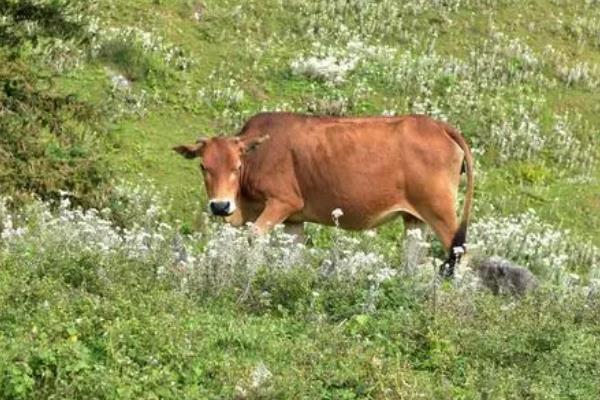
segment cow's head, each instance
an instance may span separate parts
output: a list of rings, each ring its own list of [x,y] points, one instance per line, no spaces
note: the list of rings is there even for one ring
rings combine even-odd
[[[244,156],[255,149],[268,138],[268,134],[260,137],[245,140],[238,137],[218,137],[207,139],[203,138],[198,140],[195,144],[177,146],[172,149],[188,159],[201,158],[200,164],[209,201],[208,206],[211,213],[218,216],[231,216],[237,209],[236,201],[240,190],[240,180],[244,165]]]

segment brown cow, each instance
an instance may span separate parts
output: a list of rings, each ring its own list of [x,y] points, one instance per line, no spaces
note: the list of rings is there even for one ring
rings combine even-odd
[[[237,136],[201,139],[195,144],[178,146],[173,149],[187,158],[200,157],[211,212],[236,226],[251,221],[257,233],[268,231],[276,224],[284,223],[288,231],[301,233],[304,221],[332,225],[331,211],[339,207],[344,212],[338,223],[342,228],[356,230],[372,228],[401,215],[406,226],[424,221],[433,229],[450,254],[441,271],[451,276],[455,264],[463,251],[473,194],[472,156],[469,148],[462,136],[447,124],[425,116],[415,115],[392,117],[320,117],[288,113],[262,113],[251,118]],[[468,180],[462,220],[459,225],[456,213],[456,200],[463,161],[466,166]]]

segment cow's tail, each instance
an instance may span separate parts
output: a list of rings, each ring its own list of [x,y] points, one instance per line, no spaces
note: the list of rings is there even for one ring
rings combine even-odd
[[[467,185],[461,219],[459,227],[453,237],[449,251],[448,259],[442,266],[440,273],[446,277],[452,277],[454,273],[454,265],[459,262],[462,255],[465,251],[465,244],[467,233],[467,228],[469,221],[472,207],[474,192],[473,160],[471,151],[463,136],[455,129],[448,125],[444,124],[444,127],[448,135],[454,140],[464,153],[464,164],[467,176]]]

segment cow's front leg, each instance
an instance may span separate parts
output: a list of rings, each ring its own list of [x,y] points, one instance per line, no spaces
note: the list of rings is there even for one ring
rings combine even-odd
[[[273,229],[274,226],[283,222],[292,214],[298,210],[297,208],[287,203],[274,199],[272,200],[268,200],[264,209],[254,224],[252,229],[255,233],[260,234],[266,233]]]

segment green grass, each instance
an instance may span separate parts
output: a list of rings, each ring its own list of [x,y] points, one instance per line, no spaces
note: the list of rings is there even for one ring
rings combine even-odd
[[[303,80],[291,79],[282,60],[305,48],[308,43],[286,39],[295,16],[285,13],[271,13],[275,5],[268,2],[252,2],[242,7],[247,16],[237,20],[231,15],[234,3],[206,3],[204,17],[198,22],[191,18],[191,4],[163,2],[151,3],[114,3],[110,12],[118,24],[134,24],[140,16],[144,22],[137,26],[149,26],[190,52],[195,63],[189,72],[172,76],[157,84],[166,102],[152,108],[148,115],[142,118],[118,122],[115,128],[118,146],[109,152],[109,158],[119,175],[134,180],[140,173],[157,181],[174,198],[177,217],[185,218],[194,207],[199,207],[204,194],[194,165],[178,158],[169,150],[173,145],[194,140],[201,135],[233,134],[229,122],[223,122],[219,110],[203,105],[194,94],[196,90],[214,83],[208,74],[216,69],[218,76],[225,76],[230,73],[239,78],[239,84],[246,94],[242,108],[250,114],[266,106],[283,103],[303,105],[315,90]],[[478,194],[482,208],[486,209],[486,203],[506,203],[506,210],[516,211],[532,206],[541,211],[549,220],[574,229],[598,242],[598,236],[589,231],[593,220],[580,213],[574,216],[565,216],[559,205],[576,201],[579,205],[594,202],[594,186],[579,189],[573,194],[572,184],[551,179],[551,189],[547,188],[548,181],[530,182],[513,168],[509,173],[501,166],[487,174],[491,177],[478,184]],[[567,21],[581,12],[581,6],[564,8],[547,1],[537,1],[524,4],[508,2],[491,7],[494,29],[521,40],[540,52],[549,44],[567,53],[571,62],[583,61],[597,62],[599,54],[596,48],[584,45],[572,51],[571,39],[548,15],[561,15]],[[452,21],[448,28],[430,21],[439,33],[436,48],[440,53],[462,57],[490,34],[489,21],[470,7],[451,15]],[[559,87],[542,89],[549,112],[580,112],[593,128],[598,120],[599,92],[587,89]],[[245,50],[243,43],[247,36],[258,43],[268,37],[276,37],[281,42],[265,50],[279,59],[260,58],[261,70],[248,69],[249,61],[253,58],[252,51]],[[402,95],[382,88],[369,95],[355,111],[362,114],[376,113],[382,106],[382,99]],[[536,202],[528,193],[543,192],[547,202]],[[505,178],[514,183],[515,176],[520,183],[514,188],[507,187]],[[341,94],[347,94],[354,84],[350,83],[341,88]],[[430,27],[418,24],[417,37]],[[316,91],[322,93],[327,88],[317,87]],[[395,44],[383,37],[390,44]]]
[[[287,26],[281,26],[279,21],[290,17],[286,15],[270,15],[268,2],[259,4],[252,3],[252,8],[256,10],[251,21],[260,20],[261,26],[259,33],[250,28],[231,24],[230,18],[220,15],[211,15],[209,11],[216,7],[212,4],[206,5],[208,16],[198,23],[192,20],[186,7],[171,5],[167,1],[152,5],[140,4],[116,5],[117,9],[113,13],[122,24],[141,14],[151,26],[176,43],[181,44],[194,55],[195,64],[189,74],[170,80],[168,84],[171,93],[184,92],[191,87],[200,88],[207,83],[207,76],[212,69],[221,65],[221,75],[232,71],[235,75],[244,74],[241,86],[246,89],[247,109],[257,109],[263,104],[271,104],[305,98],[308,88],[301,81],[297,83],[281,73],[281,63],[267,59],[263,61],[268,73],[257,76],[246,74],[245,52],[239,48],[240,34],[235,30],[246,28],[253,39],[258,40],[267,32],[275,36],[284,36]],[[210,112],[199,104],[189,104],[190,100],[194,103],[192,93],[190,98],[186,95],[179,99],[171,94],[169,102],[153,111],[151,116],[138,121],[130,121],[122,123],[123,141],[133,149],[141,145],[165,162],[173,160],[165,146],[183,139],[194,140],[198,131],[210,134],[232,133],[220,131]],[[521,39],[540,50],[543,46],[530,41],[529,37],[544,37],[547,42],[559,48],[569,48],[569,42],[562,32],[548,31],[546,18],[534,19],[542,25],[541,35],[524,35],[521,29],[514,33],[501,27],[516,25],[522,28],[535,15],[540,15],[542,10],[553,12],[560,10],[555,6],[548,7],[547,2],[532,2],[525,5],[507,5],[494,7],[499,18],[496,22],[498,29]],[[461,56],[462,52],[481,40],[479,35],[464,34],[474,22],[486,26],[487,22],[469,10],[457,13],[452,24],[456,28],[441,32],[437,47],[442,52]],[[564,89],[548,91],[547,98],[551,104],[550,108],[559,111],[565,110],[582,112],[587,120],[595,121],[597,92]],[[148,165],[137,164],[137,160],[131,160],[136,165],[130,169],[133,173],[141,172],[151,176],[156,174],[162,182],[169,182],[175,187],[180,180],[180,175],[174,170],[181,169],[184,163],[177,163],[177,168],[169,168],[172,172],[155,169]],[[588,48],[573,57],[573,61],[580,60],[594,61],[597,51]],[[461,38],[460,47],[455,50],[447,44],[456,43],[455,38]],[[201,35],[204,31],[215,31],[209,40]],[[148,134],[143,136],[131,133],[136,129],[144,130]],[[164,126],[169,126],[176,133],[165,135]],[[368,100],[377,104],[378,94],[374,93]],[[289,43],[288,52],[292,54],[295,43]],[[511,17],[516,13],[523,15],[516,21]],[[482,29],[476,32],[486,35],[486,30]],[[165,179],[164,174],[172,174],[170,179]],[[140,139],[147,143],[140,144]]]
[[[156,276],[159,265],[126,261],[105,265],[98,259],[75,256],[69,260],[34,259],[35,249],[23,254],[4,254],[0,244],[0,398],[199,399],[237,398],[376,399],[596,399],[600,390],[600,330],[597,298],[548,290],[519,301],[486,293],[464,293],[447,285],[434,294],[417,289],[410,280],[394,279],[386,284],[377,311],[366,315],[362,309],[365,288],[314,282],[314,274],[266,272],[254,282],[252,302],[239,302],[239,293],[226,293],[217,298],[178,290],[177,283]],[[361,39],[423,56],[431,49],[443,57],[466,60],[498,31],[529,46],[540,59],[548,44],[564,54],[569,67],[581,62],[600,65],[600,49],[588,40],[578,44],[565,26],[581,15],[599,15],[595,8],[584,9],[584,1],[474,1],[452,13],[436,10],[403,14],[403,32],[390,27],[394,21],[384,13],[374,21],[361,22],[359,15],[368,6],[329,18],[328,33],[306,33],[307,3],[296,1],[185,0],[128,1],[102,0],[95,12],[108,27],[138,26],[181,48],[193,64],[182,72],[159,52],[145,52],[137,43],[107,42],[96,56],[86,55],[80,68],[59,73],[52,70],[28,49],[19,61],[31,63],[31,71],[52,77],[46,90],[72,96],[106,113],[94,150],[113,180],[140,182],[149,177],[173,205],[167,221],[179,220],[182,232],[203,232],[204,189],[197,163],[186,161],[172,151],[173,146],[194,141],[199,136],[231,135],[245,118],[263,109],[290,108],[307,111],[308,103],[341,97],[349,101],[349,114],[379,114],[386,108],[405,113],[420,95],[417,79],[391,83],[385,61],[351,72],[344,83],[336,87],[291,74],[290,61],[311,51],[313,40],[340,51],[346,46],[340,20],[359,33],[363,23],[373,31]],[[582,171],[570,170],[547,154],[531,159],[502,161],[494,147],[478,160],[474,219],[512,215],[534,209],[543,221],[571,232],[572,238],[600,246],[600,165],[582,181]],[[496,96],[503,109],[469,111],[462,103],[446,107],[472,143],[484,148],[490,135],[483,121],[510,117],[525,101],[520,97],[524,91],[543,103],[532,112],[549,136],[553,113],[580,114],[590,130],[575,129],[574,136],[597,145],[589,151],[600,151],[600,90],[580,84],[568,86],[558,80],[556,85],[532,82],[512,83],[501,89],[478,88],[477,105],[486,105]],[[380,228],[368,249],[397,256],[404,229],[399,221]],[[245,96],[234,105],[221,98],[203,100],[198,93],[226,89],[231,78]],[[313,225],[314,244],[321,249],[335,246],[335,233],[328,229],[317,231]],[[443,99],[458,83],[436,75],[432,98]],[[128,113],[128,97],[145,91],[150,98],[139,115]],[[119,72],[132,80],[131,93],[113,92],[110,75]],[[252,372],[263,363],[273,376],[253,389]],[[540,73],[549,80],[557,78],[550,59]],[[260,303],[262,290],[271,293],[271,303]],[[191,16],[196,8],[203,10],[199,22]],[[79,178],[64,174],[65,183]],[[47,156],[62,156],[59,148]],[[0,63],[9,58],[0,51]],[[358,91],[365,84],[372,92]]]
[[[176,291],[141,265],[125,264],[110,269],[111,283],[89,276],[82,281],[65,271],[81,271],[86,261],[71,264],[58,261],[42,270],[16,274],[22,267],[9,261],[0,268],[0,300],[12,306],[1,308],[0,392],[4,398],[231,398],[243,392],[250,398],[466,398],[593,398],[600,387],[596,372],[599,367],[598,307],[582,307],[574,315],[571,310],[585,299],[560,300],[548,293],[507,306],[506,299],[483,294],[464,300],[448,288],[438,294],[437,305],[405,282],[394,280],[384,290],[381,307],[375,314],[351,314],[344,318],[344,308],[334,308],[317,319],[314,311],[284,299],[273,304],[271,310],[254,311],[224,298],[217,300],[194,300]],[[270,378],[253,388],[252,371],[262,364],[270,371]],[[343,296],[342,289],[333,287],[321,293],[339,304]],[[289,291],[289,283],[277,281],[274,275],[267,276],[271,285],[281,284]],[[356,291],[347,300],[356,299]]]

